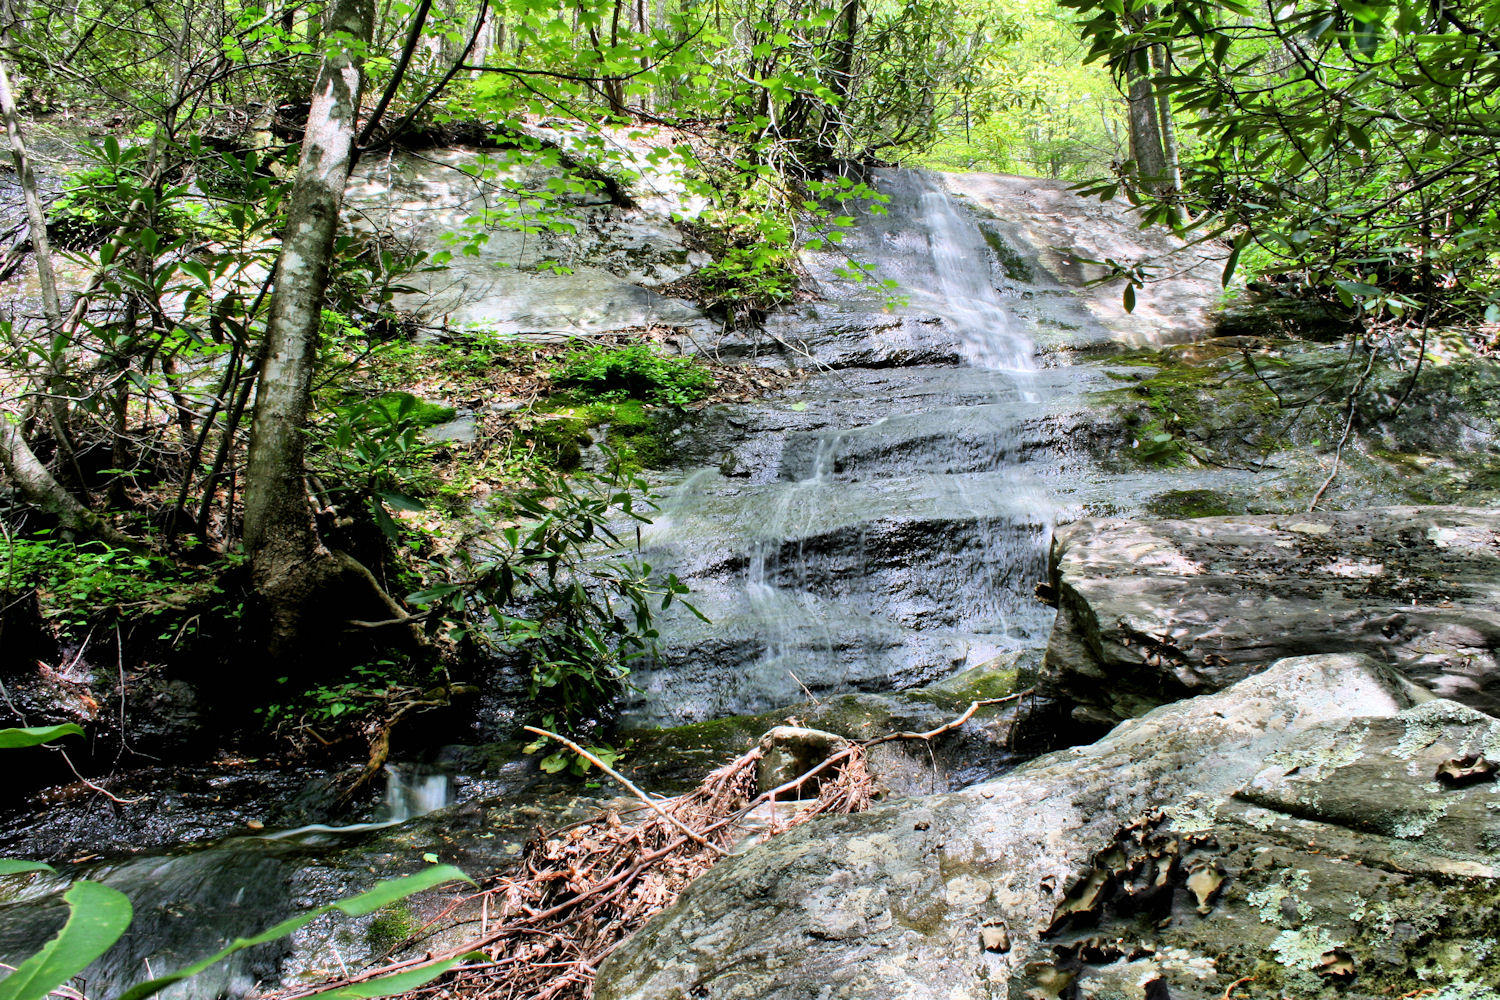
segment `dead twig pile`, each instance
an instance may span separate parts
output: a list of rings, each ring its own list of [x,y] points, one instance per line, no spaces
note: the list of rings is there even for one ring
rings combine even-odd
[[[695,790],[672,798],[654,798],[624,782],[645,805],[639,809],[607,813],[529,843],[517,867],[488,881],[483,890],[455,901],[432,924],[450,923],[465,913],[479,928],[474,937],[458,944],[333,980],[268,995],[267,1000],[291,1000],[462,955],[481,951],[489,961],[468,964],[438,982],[406,994],[407,998],[438,994],[485,1000],[586,1000],[600,963],[652,915],[672,904],[691,881],[708,870],[746,836],[770,838],[822,814],[848,814],[868,807],[873,791],[862,744],[850,742],[802,775],[757,795],[757,771],[763,752],[759,746],[711,773]]]
[[[695,790],[670,798],[654,798],[589,750],[557,734],[527,727],[532,733],[559,742],[600,768],[643,804],[638,808],[607,812],[591,820],[564,827],[529,843],[515,868],[488,878],[481,891],[456,899],[407,945],[437,928],[477,925],[477,932],[466,940],[340,978],[270,994],[261,1000],[294,1000],[438,962],[481,953],[485,961],[472,960],[438,981],[403,994],[404,1000],[433,995],[474,1000],[588,1000],[599,965],[652,915],[673,904],[685,888],[747,838],[768,839],[820,816],[850,814],[869,807],[876,785],[865,765],[868,748],[896,740],[930,741],[963,726],[982,707],[1020,701],[1032,692],[1029,688],[1004,697],[973,701],[961,715],[926,732],[897,732],[860,742],[815,730],[781,726],[767,733],[755,748],[709,774]],[[769,769],[761,760],[774,745],[810,738],[827,746],[823,759],[773,788],[757,793]]]

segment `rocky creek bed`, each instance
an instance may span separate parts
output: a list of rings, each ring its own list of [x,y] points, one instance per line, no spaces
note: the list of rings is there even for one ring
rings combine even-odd
[[[433,331],[477,323],[498,332],[550,338],[640,327],[670,328],[685,349],[787,375],[785,391],[701,412],[678,433],[662,511],[642,539],[649,560],[682,576],[710,621],[668,617],[660,661],[637,672],[622,715],[626,773],[653,790],[679,791],[786,720],[854,738],[941,727],[974,702],[1036,687],[1024,705],[992,705],[922,746],[890,745],[870,760],[884,803],[864,814],[819,820],[719,864],[600,970],[598,997],[863,998],[1415,996],[1430,988],[1447,1000],[1495,995],[1497,790],[1487,763],[1500,752],[1493,679],[1497,555],[1491,479],[1473,472],[1495,457],[1486,420],[1444,443],[1387,428],[1386,451],[1351,449],[1325,512],[1301,513],[1328,472],[1329,455],[1285,444],[1258,463],[1148,460],[1119,393],[1161,349],[1212,335],[1220,265],[1138,226],[1126,207],[1081,201],[1057,183],[1020,178],[888,171],[876,179],[892,197],[889,215],[862,219],[847,246],[902,283],[903,303],[837,277],[834,256],[807,257],[811,297],[751,327],[727,328],[665,290],[698,264],[670,221],[670,196],[587,206],[588,227],[552,246],[494,240],[410,303]],[[57,890],[82,874],[119,885],[136,898],[138,926],[92,977],[102,995],[153,965],[197,957],[233,935],[439,857],[480,873],[505,868],[534,833],[608,805],[615,792],[540,774],[497,716],[479,716],[460,744],[394,768],[395,790],[437,777],[434,794],[331,808],[315,777],[258,762],[136,779],[145,801],[107,804],[84,794],[22,805],[0,829],[7,852],[65,861],[60,877],[0,880],[0,958],[13,959],[46,937],[61,917]],[[316,925],[176,995],[234,994],[371,960],[447,902],[436,893],[396,917]],[[351,193],[360,213],[433,242],[486,195],[455,167],[473,154],[457,150],[365,168]],[[1088,260],[1169,254],[1174,272],[1128,314]],[[1210,385],[1208,410],[1251,406]],[[569,276],[529,268],[544,257],[576,264]]]

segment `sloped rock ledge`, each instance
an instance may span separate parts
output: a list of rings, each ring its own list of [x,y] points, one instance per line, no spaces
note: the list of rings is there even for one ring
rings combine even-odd
[[[1171,701],[1227,687],[1279,658],[1328,652],[1362,652],[1391,665],[1437,694],[1500,715],[1500,511],[1448,506],[1412,506],[1325,513],[1201,518],[1152,522],[1111,519],[1083,520],[1057,532],[1051,552],[1051,582],[1059,607],[1040,680],[1040,692],[1085,724],[1108,725]]]
[[[1254,976],[1235,996],[1375,998],[1433,989],[1450,998],[1496,996],[1500,969],[1486,958],[1500,945],[1500,793],[1486,762],[1500,752],[1500,721],[1445,699],[1412,704],[1420,692],[1365,656],[1327,655],[1283,660],[1223,691],[1157,709],[1093,745],[1050,754],[990,783],[806,826],[717,866],[604,964],[595,994],[601,1000],[855,1000],[998,1000],[1053,997],[1218,1000],[1241,977]],[[1466,776],[1435,781],[1444,770]]]

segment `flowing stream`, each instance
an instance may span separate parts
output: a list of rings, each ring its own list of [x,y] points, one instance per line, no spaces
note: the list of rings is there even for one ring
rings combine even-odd
[[[910,688],[982,665],[1022,663],[1042,650],[1053,613],[1034,599],[1053,521],[1108,504],[1128,506],[1164,486],[1162,475],[1100,475],[1087,464],[1089,393],[1108,381],[1097,368],[1067,366],[1048,350],[1107,337],[1077,295],[1078,277],[1041,266],[1043,248],[1009,221],[983,218],[929,174],[883,170],[877,184],[891,198],[885,212],[863,214],[844,248],[900,284],[895,294],[839,275],[845,259],[828,253],[808,261],[818,298],[769,317],[763,328],[735,331],[701,327],[705,348],[724,358],[799,369],[804,375],[782,394],[707,411],[687,432],[685,469],[644,538],[649,562],[682,575],[711,623],[668,616],[660,662],[637,673],[625,712],[633,726],[658,726],[760,712],[835,693]],[[502,762],[473,746],[450,768],[392,768],[384,806],[370,813],[267,823],[253,835],[226,836],[271,802],[307,794],[305,777],[223,784],[195,801],[232,802],[219,825],[173,831],[172,792],[143,808],[166,818],[143,825],[137,843],[49,826],[45,842],[10,844],[11,852],[71,859],[56,875],[0,878],[0,959],[13,962],[39,947],[64,918],[60,892],[73,878],[99,878],[132,896],[138,920],[125,939],[88,973],[90,997],[106,1000],[123,985],[194,959],[305,906],[363,889],[376,877],[408,870],[429,850],[479,871],[503,864],[535,830],[579,804],[534,795],[535,765],[510,750]],[[291,941],[249,952],[171,993],[180,999],[242,994],[254,985],[367,957],[370,935],[316,925]],[[408,178],[417,215],[440,203],[463,215],[462,181],[450,173]],[[656,295],[631,285],[631,309],[659,309]],[[132,814],[110,807],[89,820],[102,830]],[[499,309],[505,300],[460,292],[474,308]],[[1025,188],[1021,179],[1000,179],[996,203]],[[600,280],[581,267],[565,287],[576,290]],[[637,221],[625,234],[640,244],[653,229]],[[366,178],[360,183],[391,201],[391,191]],[[505,280],[506,296],[525,282],[513,272]]]
[[[642,722],[690,721],[784,705],[811,693],[910,686],[1040,645],[1051,617],[1030,593],[1043,576],[1053,503],[1031,460],[1037,457],[1036,431],[1054,384],[1039,371],[1030,323],[1016,317],[1002,293],[1000,263],[973,219],[930,175],[911,171],[885,171],[878,184],[890,199],[883,214],[866,213],[844,245],[852,258],[878,264],[878,277],[899,281],[899,302],[887,303],[883,292],[839,277],[835,258],[813,262],[823,300],[813,308],[815,325],[890,323],[893,343],[924,337],[907,352],[915,364],[851,364],[807,346],[812,374],[786,397],[746,407],[744,438],[734,475],[703,471],[682,482],[648,536],[648,557],[688,575],[713,626],[682,622],[663,669],[642,671],[634,713]]]

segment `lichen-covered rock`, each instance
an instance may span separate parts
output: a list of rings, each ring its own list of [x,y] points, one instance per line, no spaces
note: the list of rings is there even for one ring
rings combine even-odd
[[[1237,979],[1256,977],[1233,993],[1240,997],[1390,997],[1432,987],[1448,997],[1495,995],[1500,970],[1487,960],[1499,943],[1500,788],[1485,775],[1447,784],[1434,779],[1443,764],[1500,754],[1500,721],[1440,699],[1411,707],[1412,688],[1366,657],[1329,655],[1288,659],[1224,691],[1171,705],[1120,726],[1097,744],[1047,755],[997,780],[965,790],[810,824],[716,867],[604,964],[595,994],[602,1000],[841,1000],[1003,1000],[1030,997],[1219,999]]]
[[[1118,519],[1083,520],[1056,533],[1050,571],[1059,609],[1040,680],[1041,691],[1085,721],[1111,723],[1179,698],[1224,688],[1281,657],[1336,651],[1364,652],[1391,664],[1440,695],[1497,714],[1500,707],[1500,510],[1435,506],[1260,516],[1215,517],[1149,522]]]

